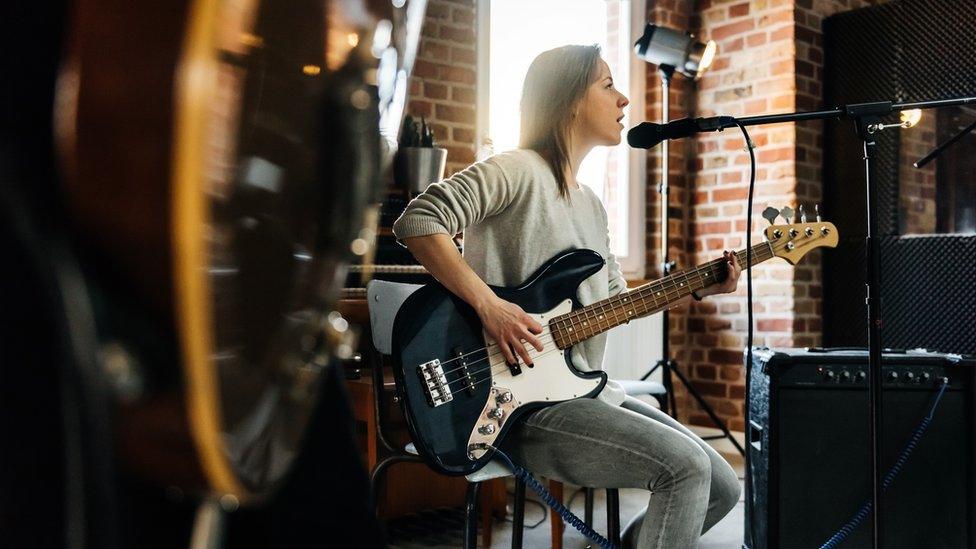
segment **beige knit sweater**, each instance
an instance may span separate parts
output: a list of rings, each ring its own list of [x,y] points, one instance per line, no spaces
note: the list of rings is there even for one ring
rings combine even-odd
[[[539,154],[530,150],[516,150],[495,155],[482,162],[477,163],[441,182],[433,184],[422,194],[410,202],[402,216],[394,223],[393,230],[398,239],[442,233],[452,235],[464,231],[463,256],[472,269],[489,285],[516,286],[523,282],[543,264],[557,254],[570,249],[592,249],[607,259],[604,267],[581,284],[576,295],[584,306],[626,290],[626,284],[617,261],[609,249],[608,222],[607,214],[600,200],[591,189],[583,185],[571,190],[568,198],[560,198],[555,178],[549,166]],[[575,367],[585,371],[601,369],[607,341],[605,332],[575,346],[570,353]],[[617,382],[610,381],[598,398],[618,406],[624,399],[624,392]]]

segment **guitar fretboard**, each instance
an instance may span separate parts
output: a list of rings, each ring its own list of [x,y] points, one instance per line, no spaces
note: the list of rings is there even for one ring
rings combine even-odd
[[[722,257],[687,271],[682,271],[615,296],[600,301],[554,318],[549,323],[558,347],[564,349],[634,319],[660,311],[693,292],[723,281],[727,276],[727,267]],[[758,264],[775,256],[770,242],[763,242],[752,247],[752,264]],[[745,250],[736,252],[740,265],[746,265],[747,255]]]

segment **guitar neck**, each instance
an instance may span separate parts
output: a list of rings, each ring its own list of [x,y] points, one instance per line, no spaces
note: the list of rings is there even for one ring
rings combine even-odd
[[[558,348],[566,348],[637,318],[663,310],[693,292],[723,281],[728,275],[724,259],[720,258],[706,263],[687,271],[682,271],[554,318],[550,324]],[[773,249],[769,241],[752,246],[751,265],[760,263],[774,257]],[[735,251],[740,265],[747,265],[747,250]]]

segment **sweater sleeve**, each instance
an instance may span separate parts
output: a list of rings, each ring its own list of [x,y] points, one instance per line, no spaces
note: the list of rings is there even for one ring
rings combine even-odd
[[[608,268],[609,296],[613,296],[623,292],[627,291],[627,284],[622,272],[620,265],[616,257],[611,250],[608,215],[605,208],[600,201],[598,201],[602,215],[603,226],[606,233],[606,244],[607,254],[606,263]]]
[[[609,296],[613,296],[628,290],[627,284],[618,261],[612,252],[608,252],[607,264],[608,266],[609,290]],[[609,234],[608,236],[608,250],[609,248]]]
[[[438,234],[454,235],[468,227],[502,211],[511,203],[516,195],[513,180],[520,179],[516,176],[510,178],[502,166],[505,162],[493,157],[482,162],[476,163],[447,179],[433,184],[409,203],[404,212],[392,227],[398,241],[411,237]]]

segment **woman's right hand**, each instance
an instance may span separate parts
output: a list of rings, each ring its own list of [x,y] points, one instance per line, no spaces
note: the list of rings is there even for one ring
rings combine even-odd
[[[498,344],[508,364],[517,364],[516,353],[525,365],[530,366],[534,363],[523,343],[528,342],[539,351],[543,351],[543,346],[537,335],[542,333],[542,326],[516,304],[504,300],[496,296],[484,306],[478,309],[478,313],[484,328],[490,338]]]

